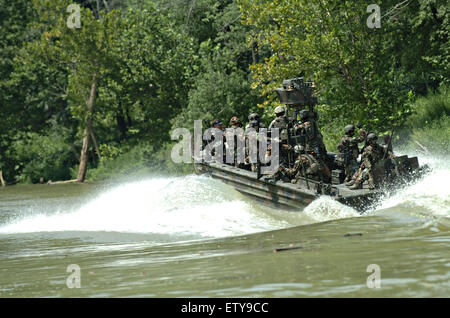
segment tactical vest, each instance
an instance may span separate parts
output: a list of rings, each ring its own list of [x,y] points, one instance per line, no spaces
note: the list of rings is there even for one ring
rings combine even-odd
[[[344,136],[341,140],[338,146],[338,149],[342,158],[347,159],[355,159],[357,158],[359,154],[358,139],[354,137],[346,136]]]
[[[363,154],[363,159],[367,159],[373,164],[383,159],[385,153],[385,149],[382,146],[377,143],[375,143],[375,144],[367,146]]]
[[[278,117],[274,119],[271,123],[269,127],[269,129],[273,128],[277,128],[279,129],[279,133],[280,139],[282,143],[287,143],[288,137],[288,122],[285,116],[281,116],[283,117]]]

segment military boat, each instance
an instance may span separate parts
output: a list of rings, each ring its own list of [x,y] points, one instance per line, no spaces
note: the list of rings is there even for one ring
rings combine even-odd
[[[376,189],[369,189],[365,183],[361,189],[350,190],[344,183],[344,171],[336,163],[336,153],[327,152],[328,166],[332,176],[330,182],[318,181],[305,176],[296,177],[296,184],[282,180],[270,181],[259,173],[220,162],[198,160],[194,160],[194,169],[197,174],[207,174],[230,185],[243,194],[259,201],[287,209],[299,211],[321,195],[326,195],[361,212],[375,205],[379,199],[387,193],[392,193],[404,184],[419,178],[430,169],[427,165],[419,166],[418,157],[397,156],[393,159],[384,159],[378,162],[373,169],[373,175]],[[303,81],[303,77],[283,81],[283,87],[276,90],[281,103],[293,108],[292,121],[296,120],[299,107],[308,107],[313,114],[313,108],[317,101],[313,94],[314,87],[310,81]]]
[[[212,162],[194,163],[196,173],[201,174],[207,174],[232,186],[238,191],[245,195],[264,203],[292,210],[298,210],[303,208],[322,195],[327,195],[340,202],[362,212],[377,203],[378,200],[388,192],[392,193],[403,184],[407,183],[419,178],[428,170],[427,166],[419,166],[417,157],[408,158],[408,156],[395,157],[398,170],[402,172],[394,180],[382,184],[376,183],[380,186],[373,190],[364,185],[362,189],[350,190],[343,182],[338,184],[320,182],[302,177],[298,178],[295,184],[279,180],[274,183],[269,182],[255,172],[250,171],[225,164]],[[384,167],[380,164],[376,169],[377,173],[375,175],[382,179]]]

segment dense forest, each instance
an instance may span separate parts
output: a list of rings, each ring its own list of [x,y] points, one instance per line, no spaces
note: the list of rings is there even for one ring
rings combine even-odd
[[[200,118],[206,128],[217,117],[226,123],[234,115],[245,121],[251,112],[258,112],[267,124],[273,117],[273,110],[278,104],[273,89],[279,86],[283,79],[301,76],[313,79],[317,88],[319,121],[328,148],[333,151],[346,124],[360,122],[369,130],[384,133],[395,130],[397,143],[416,145],[425,152],[449,154],[450,148],[450,11],[448,0],[388,0],[379,3],[379,26],[370,26],[370,19],[377,19],[368,8],[373,1],[312,0],[81,0],[0,0],[0,169],[6,184],[46,182],[50,180],[98,180],[121,175],[189,172],[190,165],[176,165],[170,161],[171,131],[179,126],[193,129],[193,121]],[[79,26],[70,24],[78,19],[71,3],[80,5]]]

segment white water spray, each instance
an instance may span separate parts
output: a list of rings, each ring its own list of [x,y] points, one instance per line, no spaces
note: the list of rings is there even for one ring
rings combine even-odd
[[[209,178],[193,176],[188,176],[181,178],[167,178],[153,179],[121,185],[102,194],[97,198],[73,211],[61,211],[50,215],[39,213],[17,220],[0,228],[0,233],[19,233],[73,231],[143,233],[203,237],[220,237],[238,235],[286,227],[288,223],[281,220],[272,219],[263,213],[259,215],[247,201],[242,200],[242,197],[221,183]]]
[[[30,213],[11,222],[0,226],[0,234],[73,231],[78,232],[115,232],[166,235],[180,237],[213,238],[240,235],[338,219],[361,216],[357,211],[325,196],[314,201],[300,213],[280,211],[272,208],[264,207],[244,197],[219,181],[204,176],[187,176],[185,177],[152,179],[120,185],[101,194],[93,200],[74,209],[67,210],[60,208],[56,213],[50,214],[43,210],[34,210]],[[384,199],[374,213],[390,210],[401,214],[405,211],[446,218],[450,217],[450,171],[448,162],[431,158],[421,158],[422,163],[429,163],[434,170],[421,180]]]

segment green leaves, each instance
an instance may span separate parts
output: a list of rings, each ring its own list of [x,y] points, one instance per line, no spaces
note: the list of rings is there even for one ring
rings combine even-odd
[[[322,118],[325,125],[343,116],[349,122],[360,121],[375,130],[382,130],[394,124],[402,124],[409,111],[408,94],[417,84],[414,78],[423,73],[423,60],[440,67],[428,68],[431,75],[448,69],[448,63],[444,66],[442,62],[448,54],[441,54],[438,58],[429,56],[427,51],[448,51],[448,43],[437,39],[437,34],[448,33],[448,14],[444,19],[444,1],[427,2],[421,0],[419,5],[410,3],[405,7],[400,8],[393,2],[383,2],[381,11],[387,15],[382,22],[382,29],[371,29],[366,26],[366,4],[352,1],[322,0],[301,1],[293,0],[238,0],[245,23],[254,27],[254,36],[262,43],[269,45],[273,53],[270,58],[251,67],[255,80],[254,87],[260,87],[263,95],[272,96],[272,90],[286,78],[297,76],[301,73],[315,80],[319,98],[329,106]],[[428,24],[432,18],[438,24],[433,26]],[[435,31],[424,29],[420,29],[425,25]],[[272,107],[276,105],[275,101],[268,104]],[[417,38],[422,46],[417,48]],[[436,74],[430,78],[439,78]]]

